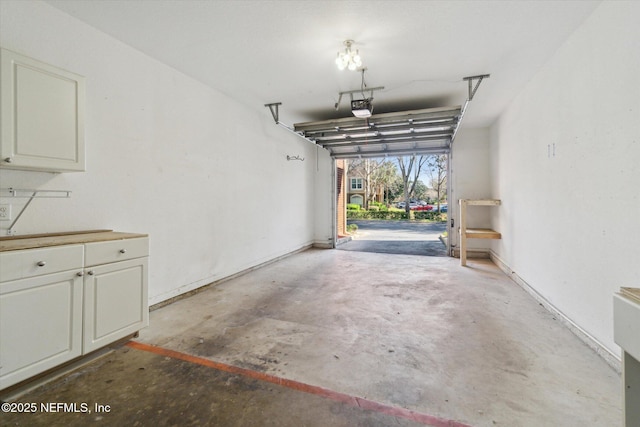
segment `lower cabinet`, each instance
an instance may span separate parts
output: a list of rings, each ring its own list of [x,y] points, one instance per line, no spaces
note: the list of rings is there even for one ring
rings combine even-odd
[[[83,279],[72,270],[48,275],[2,283],[0,287],[0,389],[22,381],[81,355],[82,351],[83,317]]]
[[[90,268],[85,274],[84,285],[84,328],[83,349],[85,353],[95,350],[117,340],[132,334],[148,325],[147,288],[147,278],[148,260],[147,257],[98,266]]]
[[[144,237],[80,244],[0,252],[0,390],[8,387],[133,334],[148,325],[148,237]]]

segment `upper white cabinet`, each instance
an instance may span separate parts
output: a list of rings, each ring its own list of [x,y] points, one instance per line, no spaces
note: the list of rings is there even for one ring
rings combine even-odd
[[[1,124],[0,167],[6,168],[55,172],[85,171],[84,127],[85,78],[5,49],[0,49],[0,118]]]

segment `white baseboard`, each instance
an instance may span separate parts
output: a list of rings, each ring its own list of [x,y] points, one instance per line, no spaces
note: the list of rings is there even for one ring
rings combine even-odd
[[[616,372],[621,373],[621,358],[613,353],[601,343],[569,318],[540,294],[514,271],[491,249],[489,255],[494,264],[499,268],[514,282],[528,293],[547,310],[553,314],[565,326],[575,335],[609,364]]]
[[[311,245],[315,248],[324,249],[333,249],[334,246],[333,241],[314,241],[313,245]]]
[[[490,253],[488,249],[467,249],[466,254],[467,252],[467,258],[484,259],[489,259],[490,257]],[[453,257],[458,258],[460,258],[460,249],[454,246],[453,251]]]
[[[149,310],[152,311],[170,304],[181,299],[188,297],[216,285],[220,284],[258,269],[316,246],[308,243],[296,249],[243,269],[242,270],[231,274],[227,274],[220,277],[205,278],[195,283],[189,284],[189,288],[184,287],[171,291],[175,293],[169,296],[165,295],[163,299],[155,300],[149,299]]]

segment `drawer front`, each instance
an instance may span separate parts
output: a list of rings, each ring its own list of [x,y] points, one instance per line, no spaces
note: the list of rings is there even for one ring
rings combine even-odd
[[[77,269],[81,271],[83,267],[84,249],[84,245],[66,245],[55,247],[2,252],[0,254],[0,282],[39,276],[68,270]]]
[[[148,247],[148,237],[143,238],[125,239],[121,240],[89,243],[85,245],[85,266],[93,266],[148,256],[149,252]]]

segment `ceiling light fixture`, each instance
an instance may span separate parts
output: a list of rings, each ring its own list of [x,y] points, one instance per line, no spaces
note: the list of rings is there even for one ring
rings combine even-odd
[[[354,43],[353,39],[344,41],[345,48],[344,52],[338,52],[337,57],[335,62],[339,70],[349,69],[350,71],[354,71],[362,66],[362,61],[358,50],[353,51],[351,47]]]

